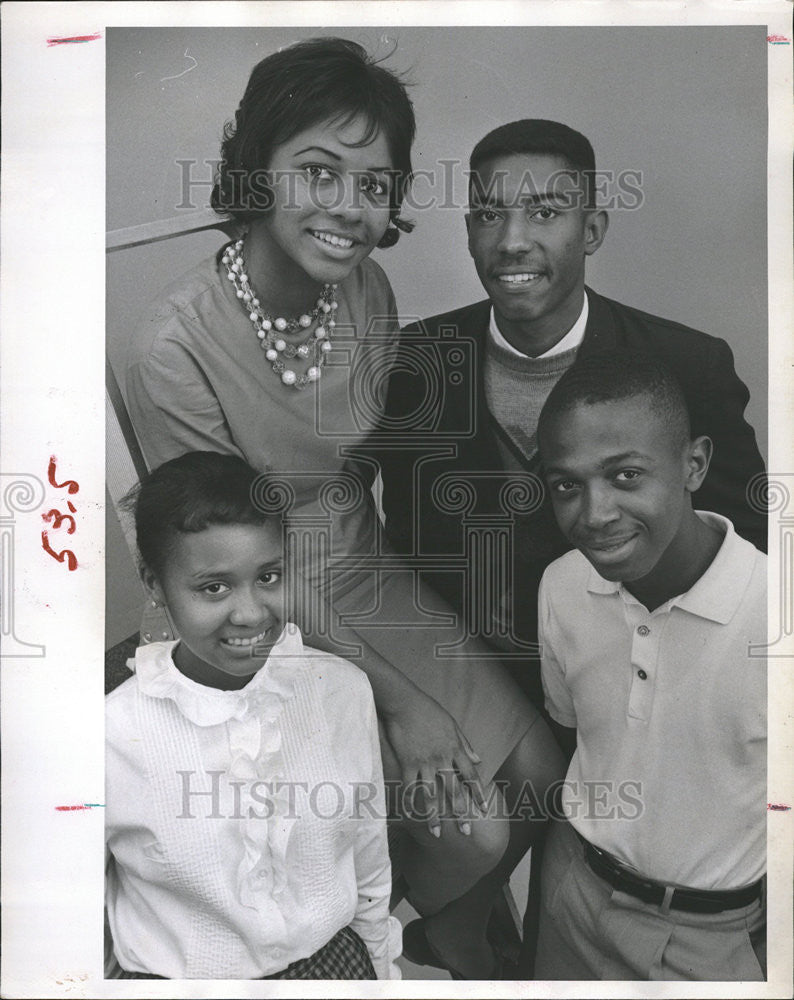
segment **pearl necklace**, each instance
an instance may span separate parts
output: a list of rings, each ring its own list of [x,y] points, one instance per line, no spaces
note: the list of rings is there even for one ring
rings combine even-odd
[[[227,269],[227,276],[235,287],[237,297],[247,310],[261,347],[274,372],[279,376],[283,384],[300,389],[319,379],[326,355],[332,348],[330,336],[335,324],[335,312],[338,307],[335,284],[324,284],[321,295],[312,311],[294,319],[272,316],[264,312],[256,295],[249,282],[243,258],[244,239],[240,239],[225,250],[222,260]],[[279,334],[308,330],[314,323],[318,324],[312,335],[299,345],[288,344]],[[298,374],[284,364],[280,357],[308,359],[313,353],[313,362],[303,374]]]

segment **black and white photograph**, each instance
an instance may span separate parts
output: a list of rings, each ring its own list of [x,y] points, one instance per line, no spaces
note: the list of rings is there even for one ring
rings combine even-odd
[[[3,997],[513,996],[790,996],[792,833],[792,559],[791,32],[786,3],[652,4],[566,4],[316,3],[72,4],[7,3],[3,12],[4,203],[2,208],[4,905]]]

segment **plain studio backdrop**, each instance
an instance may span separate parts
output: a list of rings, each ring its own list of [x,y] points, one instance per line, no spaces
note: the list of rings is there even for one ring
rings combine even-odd
[[[604,295],[724,338],[733,349],[737,371],[752,393],[747,415],[766,455],[767,417],[767,47],[765,26],[691,27],[176,28],[108,28],[107,34],[107,229],[113,230],[169,218],[208,205],[213,162],[218,160],[223,124],[233,117],[253,66],[267,55],[298,40],[319,35],[340,35],[358,42],[409,82],[418,125],[413,161],[419,174],[407,215],[417,226],[391,250],[375,252],[394,288],[402,322],[467,304],[485,297],[467,250],[464,217],[468,156],[476,141],[497,125],[527,116],[561,121],[584,133],[594,145],[597,169],[617,176],[630,170],[642,197],[626,196],[627,207],[612,211],[606,242],[588,262],[588,283]],[[222,244],[222,233],[205,232],[107,255],[107,344],[110,361],[122,386],[126,346],[141,312],[162,288]],[[138,630],[141,592],[120,530],[109,505],[107,639],[110,645]]]

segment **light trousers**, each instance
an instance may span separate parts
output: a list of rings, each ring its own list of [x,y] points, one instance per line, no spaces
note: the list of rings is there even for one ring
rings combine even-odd
[[[764,902],[761,898],[744,907],[711,914],[692,913],[646,903],[616,889],[591,871],[584,858],[583,846],[568,822],[554,821],[551,825],[544,858],[539,936],[535,974],[538,980],[619,980],[762,981],[766,979],[766,915]]]

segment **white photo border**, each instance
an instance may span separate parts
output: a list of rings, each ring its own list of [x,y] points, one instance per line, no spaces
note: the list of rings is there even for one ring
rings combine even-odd
[[[641,3],[624,0],[541,0],[535,3],[408,2],[334,3],[5,3],[2,8],[3,144],[1,276],[2,456],[4,503],[16,477],[37,479],[50,505],[72,499],[77,527],[68,544],[80,555],[76,573],[42,553],[39,518],[0,514],[5,546],[13,538],[13,571],[4,580],[2,691],[3,765],[3,997],[142,997],[141,982],[102,979],[104,721],[102,684],[104,581],[105,105],[104,37],[108,26],[172,25],[213,26],[334,24],[338,27],[376,25],[683,25],[767,24],[768,34],[788,41],[769,44],[769,467],[772,478],[794,472],[791,428],[794,424],[791,218],[791,7],[787,0]],[[612,997],[715,997],[725,995],[725,984],[498,984],[409,981],[372,984],[233,981],[148,981],[147,997],[388,996]],[[769,878],[770,978],[766,984],[729,984],[733,997],[780,997],[792,993],[792,809],[769,811]],[[769,803],[794,805],[791,755],[792,637],[787,635],[769,672],[770,732]],[[774,548],[770,561],[770,635],[780,619],[778,580],[791,571],[791,555]],[[79,481],[79,493],[55,488],[47,482],[49,456],[57,456],[57,481]],[[27,655],[9,655],[14,637],[31,645]],[[48,39],[86,38],[80,42],[48,44]],[[56,811],[63,803],[92,807]]]

